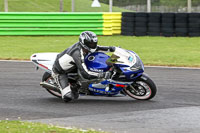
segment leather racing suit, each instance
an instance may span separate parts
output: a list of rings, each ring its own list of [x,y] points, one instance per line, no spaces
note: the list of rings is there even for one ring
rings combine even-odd
[[[101,74],[97,72],[93,72],[87,69],[84,60],[85,57],[88,53],[84,51],[81,45],[80,46],[79,42],[76,43],[59,54],[58,54],[53,66],[52,71],[53,69],[54,79],[56,74],[56,82],[58,83],[59,87],[63,89],[68,86],[69,86],[67,73],[68,73],[75,70],[79,70],[80,73],[83,78],[87,79],[91,80],[89,79],[99,78]],[[99,46],[98,44],[96,51],[107,52],[113,52],[115,51],[115,47],[107,46]]]

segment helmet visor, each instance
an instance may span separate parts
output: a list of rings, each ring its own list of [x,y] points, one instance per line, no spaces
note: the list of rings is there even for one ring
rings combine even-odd
[[[88,42],[87,46],[92,49],[96,49],[97,45],[97,42]]]

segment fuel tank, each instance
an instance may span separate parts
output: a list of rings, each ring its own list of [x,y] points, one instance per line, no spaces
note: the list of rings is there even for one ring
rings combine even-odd
[[[94,52],[96,53],[92,53],[85,57],[85,63],[88,69],[89,70],[95,72],[105,72],[109,70],[110,66],[109,67],[106,63],[107,59],[108,59],[111,57],[101,52]]]

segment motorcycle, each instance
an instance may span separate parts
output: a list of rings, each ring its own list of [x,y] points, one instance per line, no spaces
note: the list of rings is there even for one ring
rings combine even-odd
[[[127,50],[117,47],[111,56],[101,52],[95,52],[90,54],[86,56],[84,60],[88,70],[95,72],[104,72],[112,70],[112,75],[110,79],[97,79],[89,80],[83,78],[78,70],[74,71],[75,72],[68,73],[69,81],[70,85],[75,86],[78,91],[79,95],[105,96],[114,96],[118,95],[129,96],[132,98],[139,100],[147,100],[151,99],[156,95],[157,89],[155,84],[144,72],[144,66],[141,60],[138,55],[134,52],[130,50]],[[52,67],[58,53],[36,53],[31,56],[31,61],[36,65],[37,69],[40,68],[45,71],[42,78],[42,82],[39,84],[44,88],[51,94],[61,99],[61,92],[58,86],[54,80],[51,75]]]

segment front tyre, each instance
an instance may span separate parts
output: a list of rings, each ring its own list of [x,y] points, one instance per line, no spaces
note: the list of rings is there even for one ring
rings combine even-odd
[[[157,89],[155,84],[154,83],[148,76],[143,75],[140,77],[133,83],[123,90],[127,93],[126,94],[135,99],[140,100],[147,100],[151,99],[156,95]]]

